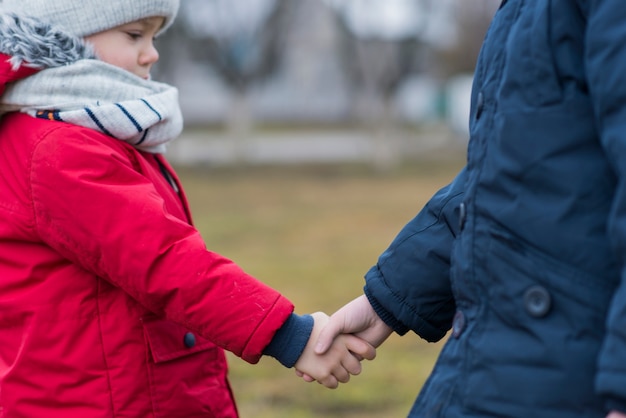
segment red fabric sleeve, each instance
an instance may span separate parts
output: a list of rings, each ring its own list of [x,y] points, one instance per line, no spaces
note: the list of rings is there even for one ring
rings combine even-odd
[[[34,153],[30,175],[37,231],[46,243],[83,268],[121,288],[148,309],[196,332],[249,362],[257,362],[263,350],[293,310],[293,305],[276,291],[247,274],[229,259],[207,250],[197,229],[166,212],[163,197],[157,193],[152,181],[134,169],[124,147],[90,130],[60,124],[60,128],[54,130],[38,144]]]

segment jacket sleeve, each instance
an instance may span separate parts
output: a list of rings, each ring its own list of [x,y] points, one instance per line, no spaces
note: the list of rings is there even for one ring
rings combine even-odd
[[[608,399],[608,407],[626,412],[626,204],[626,8],[622,0],[589,0],[582,3],[587,10],[587,22],[585,60],[588,82],[601,142],[608,160],[616,176],[616,189],[607,229],[618,262],[621,267],[620,281],[610,306],[607,321],[607,332],[599,358],[596,386],[597,390]]]
[[[442,338],[450,327],[455,310],[455,305],[450,283],[450,257],[453,241],[458,232],[459,218],[458,208],[462,198],[466,175],[466,171],[462,170],[452,183],[436,193],[418,215],[403,228],[385,252],[380,256],[377,264],[369,270],[366,276],[365,294],[380,317],[399,334],[404,334],[410,329],[428,341],[436,341]]]
[[[276,291],[250,276],[230,260],[206,249],[203,239],[195,228],[168,213],[163,200],[150,180],[135,170],[124,147],[104,145],[97,133],[86,129],[61,125],[39,142],[34,152],[30,174],[32,200],[37,232],[44,242],[77,265],[120,288],[152,312],[182,325],[252,363],[257,362],[276,331],[286,322],[293,310],[293,305]]]

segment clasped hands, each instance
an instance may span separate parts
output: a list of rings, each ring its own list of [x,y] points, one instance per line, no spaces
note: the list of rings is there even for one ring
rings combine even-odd
[[[340,382],[345,383],[349,381],[351,375],[358,375],[361,371],[360,359],[373,360],[376,354],[375,349],[387,339],[392,331],[380,318],[375,312],[365,296],[360,296],[340,309],[330,317],[320,312],[313,314],[315,325],[302,355],[295,365],[296,374],[308,382],[316,381],[329,388],[336,388]],[[626,418],[626,413],[612,410],[605,418]]]
[[[330,317],[321,312],[312,314],[315,322],[310,338],[301,356],[295,365],[296,374],[308,382],[316,381],[325,386],[333,389],[337,387],[339,383],[345,383],[349,381],[351,375],[358,375],[361,371],[361,363],[362,359],[373,360],[376,355],[376,348],[389,337],[392,331],[380,318],[372,308],[367,298],[363,295],[355,299],[337,311]]]

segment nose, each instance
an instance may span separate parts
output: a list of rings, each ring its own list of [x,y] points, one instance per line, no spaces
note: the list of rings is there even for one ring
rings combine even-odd
[[[148,66],[153,64],[157,62],[159,58],[159,54],[153,43],[150,43],[140,55],[140,60],[139,64],[143,66]]]

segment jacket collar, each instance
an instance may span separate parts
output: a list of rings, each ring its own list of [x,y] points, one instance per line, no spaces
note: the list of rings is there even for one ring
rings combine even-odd
[[[13,68],[13,65],[10,61],[11,57],[5,54],[0,53],[0,95],[2,95],[5,89],[7,84],[27,77],[39,71],[38,69],[29,67],[25,65],[22,65],[16,69]]]

